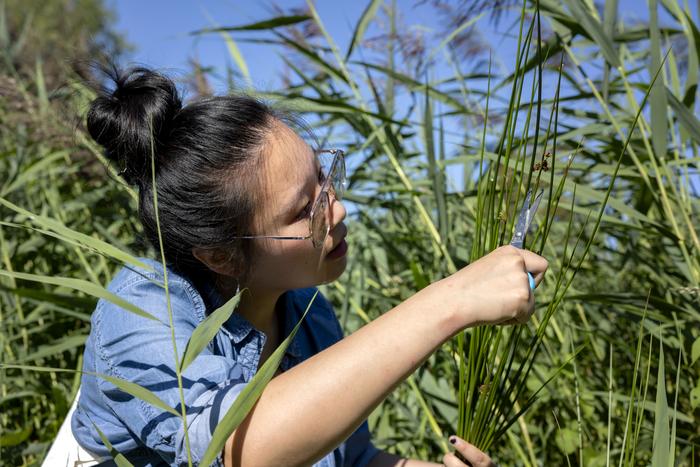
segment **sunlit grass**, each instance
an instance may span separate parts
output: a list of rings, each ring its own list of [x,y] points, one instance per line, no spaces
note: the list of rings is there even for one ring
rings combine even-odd
[[[700,404],[700,247],[697,218],[700,213],[697,189],[700,131],[697,115],[698,25],[679,2],[661,1],[676,24],[661,28],[653,17],[648,27],[630,29],[573,0],[560,4],[553,2],[525,3],[518,22],[519,44],[507,77],[494,72],[490,65],[471,71],[456,59],[449,40],[439,40],[429,54],[455,73],[449,78],[401,73],[391,34],[384,55],[363,52],[363,41],[381,22],[396,30],[397,12],[394,2],[371,1],[355,26],[351,46],[343,51],[310,3],[307,16],[286,17],[225,32],[230,49],[243,31],[271,32],[269,45],[298,54],[288,62],[293,86],[267,95],[306,114],[323,142],[330,138],[347,146],[352,171],[348,197],[353,204],[348,269],[339,281],[324,288],[348,333],[432,282],[448,275],[510,240],[514,220],[529,188],[542,187],[546,194],[525,246],[550,260],[550,272],[536,292],[537,312],[528,326],[476,328],[460,335],[433,356],[369,417],[377,445],[401,454],[436,460],[447,447],[444,437],[455,432],[485,448],[504,465],[690,465],[698,454],[697,409]],[[0,183],[0,360],[1,456],[16,465],[39,463],[78,389],[82,347],[96,299],[115,300],[104,288],[121,264],[138,264],[136,256],[160,257],[139,244],[134,192],[120,181],[112,168],[102,169],[100,152],[79,129],[66,123],[43,83],[41,65],[34,76],[16,81],[22,117],[0,96],[0,172],[7,175]],[[205,322],[178,365],[178,375],[236,304],[231,301]],[[288,30],[300,21],[316,24],[320,35],[301,41]],[[235,410],[216,433],[217,443],[224,441],[246,411]],[[70,109],[84,107],[91,94],[77,84]],[[158,401],[138,388],[124,386],[124,390],[157,405]],[[47,130],[72,136],[60,144],[44,136]],[[274,362],[260,371],[262,382],[269,379]],[[403,109],[402,94],[416,103],[413,109]],[[246,75],[241,54],[233,58]],[[260,386],[242,404],[251,404]],[[671,40],[684,44],[686,55]],[[210,455],[221,451],[213,442]]]

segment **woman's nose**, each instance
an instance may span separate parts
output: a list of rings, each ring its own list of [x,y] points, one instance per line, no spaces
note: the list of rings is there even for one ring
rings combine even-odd
[[[347,212],[342,202],[337,199],[331,194],[330,198],[329,196],[330,202],[331,218],[332,224],[331,229],[333,228],[345,219]]]

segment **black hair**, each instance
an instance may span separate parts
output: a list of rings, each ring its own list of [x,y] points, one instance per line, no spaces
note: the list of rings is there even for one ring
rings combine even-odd
[[[87,114],[87,128],[93,139],[105,148],[105,156],[120,167],[120,174],[128,183],[139,187],[139,216],[148,240],[159,251],[159,240],[154,208],[151,160],[154,156],[159,221],[166,263],[195,280],[215,278],[211,270],[193,255],[192,248],[221,248],[229,253],[229,259],[240,273],[239,280],[248,272],[253,260],[252,242],[234,238],[250,234],[259,188],[256,184],[257,177],[251,175],[259,165],[267,137],[279,116],[269,106],[248,96],[220,96],[201,99],[184,105],[173,81],[161,73],[142,67],[120,70],[113,66],[103,70],[115,86],[101,87]]]

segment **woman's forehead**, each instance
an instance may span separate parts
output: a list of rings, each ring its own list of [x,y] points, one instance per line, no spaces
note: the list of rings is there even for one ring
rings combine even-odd
[[[276,223],[276,219],[284,216],[292,209],[296,209],[299,201],[308,190],[309,184],[315,182],[317,170],[317,159],[313,150],[306,142],[287,126],[281,123],[270,135],[263,159],[263,165],[261,169],[263,202],[259,213],[267,220],[259,219],[265,224],[269,222]]]
[[[287,181],[284,185],[288,185],[292,182],[303,182],[308,176],[310,168],[315,173],[316,158],[313,149],[301,137],[288,127],[282,124],[282,128],[277,129],[271,136],[270,150],[266,157],[266,161],[268,176],[279,185],[280,182]]]

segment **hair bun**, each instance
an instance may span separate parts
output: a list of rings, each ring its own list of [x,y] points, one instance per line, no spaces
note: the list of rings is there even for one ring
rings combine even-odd
[[[166,143],[172,120],[182,107],[182,103],[175,85],[170,79],[150,69],[139,67],[122,71],[115,68],[103,71],[114,84],[114,89],[103,88],[98,91],[98,96],[91,104],[87,117],[87,128],[93,139],[104,148],[106,157],[123,168],[121,174],[129,184],[138,184],[145,179],[150,179],[151,166],[150,162],[152,149],[158,162],[159,149]]]

